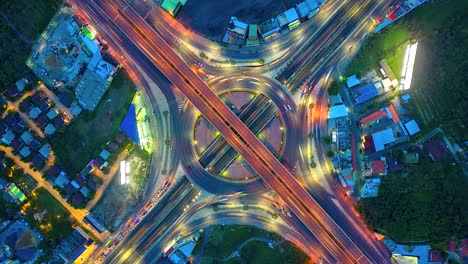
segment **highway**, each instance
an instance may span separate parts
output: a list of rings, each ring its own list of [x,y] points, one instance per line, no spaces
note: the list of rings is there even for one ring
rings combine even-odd
[[[154,241],[158,239],[168,228],[171,224],[175,222],[184,210],[200,192],[197,188],[192,185],[184,176],[180,181],[176,183],[174,187],[168,191],[158,203],[146,216],[139,224],[136,229],[129,234],[126,239],[120,242],[119,246],[115,248],[113,252],[107,257],[106,262],[111,263],[133,263],[151,247]]]
[[[113,19],[114,23],[131,38],[136,45],[144,52],[163,73],[200,111],[227,140],[247,161],[250,165],[286,202],[291,209],[313,233],[318,235],[327,248],[332,251],[338,260],[353,262],[370,262],[360,250],[333,221],[302,187],[296,182],[294,178],[255,136],[213,92],[174,52],[161,37],[148,26],[143,19],[124,3],[118,7],[111,4],[101,2],[98,8],[103,8],[109,18]],[[310,205],[314,210],[309,209]]]
[[[89,4],[91,8],[97,10],[112,20],[133,42],[162,72],[200,111],[227,140],[248,162],[253,169],[263,178],[266,183],[280,195],[291,210],[313,234],[319,237],[324,246],[340,261],[344,263],[368,263],[372,262],[362,252],[307,192],[255,136],[196,74],[182,61],[159,35],[155,32],[130,8],[125,3],[117,2],[118,7],[111,2],[89,1],[83,5]],[[387,262],[387,256],[383,256],[378,252],[365,252],[376,262],[383,263]]]

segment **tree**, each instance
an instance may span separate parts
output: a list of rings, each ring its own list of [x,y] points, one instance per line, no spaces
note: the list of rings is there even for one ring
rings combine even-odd
[[[328,151],[327,153],[327,157],[332,158],[334,158],[332,157],[336,154],[332,151]]]
[[[257,63],[261,65],[263,65],[265,63],[264,59],[260,59],[256,61],[258,62]]]
[[[329,144],[331,144],[332,140],[333,139],[329,136],[325,136],[323,139],[324,143]]]
[[[329,95],[337,95],[339,92],[339,84],[335,81],[333,81],[330,85],[327,90]]]

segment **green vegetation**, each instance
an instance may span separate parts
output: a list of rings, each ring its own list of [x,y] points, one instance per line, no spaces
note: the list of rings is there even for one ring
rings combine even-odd
[[[148,177],[150,159],[150,155],[145,151],[137,144],[133,143],[130,151],[127,156],[127,161],[130,165],[130,173],[129,178],[130,176],[129,194],[132,199],[138,200],[142,192],[145,187]]]
[[[328,88],[327,91],[329,95],[337,95],[339,92],[339,84],[335,81],[333,81]]]
[[[267,244],[261,241],[251,241],[243,247],[240,251],[240,255],[241,263],[255,263],[259,264],[263,263],[267,264],[272,263],[294,263],[303,264],[308,262],[308,258],[305,254],[301,252],[291,243],[285,243],[280,246],[284,250],[281,254],[278,250],[270,248]]]
[[[387,28],[369,38],[347,69],[347,73],[361,73],[371,68],[377,68],[379,59],[385,58],[397,77],[400,76],[405,43],[409,41],[419,41],[411,90],[409,92],[412,97],[407,107],[411,115],[420,125],[424,131],[428,131],[437,126],[443,127],[446,132],[457,140],[465,140],[466,131],[468,100],[468,92],[466,88],[466,71],[468,59],[468,55],[466,51],[468,47],[468,32],[465,21],[468,14],[468,2],[461,0],[448,1],[440,0],[434,0],[419,7]]]
[[[67,220],[69,213],[47,190],[41,187],[34,192],[33,197],[24,207],[26,217],[30,224],[38,228],[44,237],[49,248],[52,248],[56,245],[72,231],[71,223]],[[40,222],[34,218],[34,214],[42,214],[42,221]]]
[[[452,166],[450,161],[440,162],[432,162],[427,156],[423,155],[420,160],[420,164],[407,164],[404,173],[391,173],[383,178],[379,190],[379,197],[362,199],[358,208],[365,218],[370,227],[401,242],[423,241],[438,242],[445,242],[451,239],[461,238],[468,233],[468,213],[466,209],[468,179],[464,176],[459,166]]]
[[[0,1],[0,67],[3,71],[0,71],[0,93],[5,90],[25,74],[28,70],[25,62],[37,38],[43,31],[58,8],[62,1],[60,0],[42,0],[38,1],[22,0],[14,1]]]
[[[397,79],[400,79],[401,71],[406,45],[410,37],[410,33],[407,19],[404,17],[393,25],[386,28],[370,37],[363,45],[356,56],[347,68],[347,76],[356,73],[365,73],[371,69],[375,69],[379,67],[378,63],[381,59],[385,59],[395,75]],[[411,12],[410,14],[407,16],[411,16]]]
[[[201,244],[204,239],[209,239],[202,253],[201,263],[266,263],[285,263],[292,264],[296,263],[300,264],[307,263],[309,260],[307,256],[290,242],[284,241],[276,234],[265,231],[254,227],[246,226],[213,226],[211,233],[209,238],[203,238],[203,236],[197,241],[197,245],[192,255],[197,255]],[[244,244],[242,248],[238,248],[241,244],[254,237],[270,240],[273,244],[280,243],[279,245],[273,248],[269,247],[266,242],[253,240]],[[232,253],[239,249],[240,256],[227,259]]]
[[[125,116],[129,106],[135,93],[135,88],[128,77],[123,72],[119,72],[113,81],[94,112],[84,112],[69,125],[54,135],[50,140],[52,146],[65,170],[71,175],[75,174],[85,167],[84,166],[104,148],[106,143],[114,137],[118,131],[121,123]]]

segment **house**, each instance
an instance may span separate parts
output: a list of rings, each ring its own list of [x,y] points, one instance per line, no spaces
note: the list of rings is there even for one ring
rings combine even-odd
[[[10,130],[8,130],[3,136],[1,139],[2,142],[7,145],[10,145],[15,137],[14,133]]]
[[[58,116],[54,121],[54,126],[58,129],[60,129],[64,127],[65,125],[65,123],[62,117],[63,116]]]
[[[23,120],[19,120],[11,129],[16,135],[21,134],[25,129],[25,125]]]
[[[65,173],[63,172],[61,172],[55,179],[54,181],[55,185],[59,186],[61,188],[65,188],[63,187],[69,183],[69,181]]]
[[[22,78],[15,83],[15,84],[18,90],[19,91],[23,91],[25,88],[30,82],[29,80],[25,78]]]
[[[31,100],[34,105],[37,106],[38,106],[43,99],[41,95],[38,92],[36,93],[31,96]]]
[[[385,157],[383,157],[379,160],[375,160],[371,162],[371,166],[372,174],[379,175],[385,175],[387,174],[386,163]]]
[[[71,198],[71,202],[74,204],[79,205],[83,203],[84,201],[84,199],[82,195],[78,192],[76,192],[76,194],[75,192]]]
[[[119,144],[121,144],[125,138],[123,134],[119,132],[120,133],[117,133],[114,140]]]
[[[72,180],[70,184],[76,189],[79,189],[81,186],[74,180]]]
[[[100,167],[104,164],[104,160],[100,157],[96,157],[94,160],[94,166],[100,168],[102,168]]]
[[[70,108],[73,102],[73,98],[67,94],[59,92],[58,94],[57,92],[57,96],[62,104],[68,108]]]
[[[443,258],[440,250],[435,249],[431,249],[429,252],[429,264],[442,264],[443,262]]]
[[[58,114],[56,109],[55,108],[51,108],[47,113],[47,116],[49,120],[53,120]]]
[[[395,172],[402,171],[404,169],[404,165],[398,162],[395,156],[390,156],[386,158],[387,160],[387,170],[391,172]]]
[[[76,189],[72,184],[73,183],[69,183],[65,186],[64,191],[67,196],[68,196],[72,194],[76,191],[77,187]]]
[[[457,245],[457,253],[462,259],[466,260],[468,257],[468,239],[465,239]]]
[[[446,158],[448,154],[448,151],[445,145],[442,140],[438,139],[434,139],[424,144],[423,148],[427,153],[433,161],[438,161],[442,160]]]
[[[50,106],[49,103],[45,100],[44,99],[42,100],[41,101],[37,107],[42,111],[44,112],[48,109],[49,109]]]
[[[49,144],[48,143],[44,144],[40,149],[39,152],[42,156],[43,157],[46,159],[50,156],[51,152],[51,148]]]
[[[109,143],[108,141],[106,148],[109,149],[110,152],[115,152],[117,150],[118,146],[115,142],[111,141]]]
[[[36,153],[33,157],[31,161],[32,165],[36,168],[38,168],[43,164],[44,160],[44,158],[38,153]]]
[[[455,252],[457,249],[456,245],[458,244],[454,241],[450,241],[449,243],[448,241],[447,250],[447,251],[451,252]]]
[[[48,135],[53,135],[51,134],[55,133],[56,129],[55,126],[50,123],[44,128],[45,133]]]
[[[24,112],[28,112],[35,106],[28,100],[24,100],[21,104],[20,106],[22,111]]]
[[[6,122],[1,121],[3,122],[0,122],[0,135],[3,136],[6,132],[8,130],[8,126],[4,123]]]
[[[43,129],[48,123],[49,119],[48,121],[48,118],[44,115],[43,114],[39,116],[35,121],[38,126]]]
[[[29,148],[33,151],[37,151],[39,148],[40,150],[41,144],[37,139],[33,139],[31,143],[29,144]]]
[[[24,158],[28,157],[31,153],[31,149],[30,151],[29,147],[25,146],[21,149],[20,154],[20,155]]]
[[[5,95],[11,98],[13,98],[19,94],[19,91],[16,86],[13,86],[9,88],[5,91]]]
[[[107,160],[109,158],[110,154],[110,152],[105,149],[103,149],[99,155],[103,160]]]
[[[70,108],[70,112],[75,116],[78,116],[82,111],[82,107],[81,109],[80,105],[76,104]]]
[[[81,173],[79,173],[75,178],[75,180],[71,182],[73,183],[73,182],[77,183],[80,187],[81,186],[86,182],[86,177]]]
[[[80,189],[80,193],[85,197],[89,197],[88,196],[90,192],[90,190],[85,186],[84,186]]]
[[[33,136],[29,130],[27,130],[22,133],[20,137],[26,145],[29,145],[32,140],[33,140]]]
[[[96,191],[98,188],[99,187],[98,184],[94,178],[95,177],[90,177],[90,178],[87,183],[88,186],[91,190]]]
[[[20,120],[19,119],[17,115],[15,114],[10,113],[8,114],[7,114],[3,121],[4,121],[4,122],[8,127],[9,128],[13,127],[16,122]]]
[[[33,107],[28,113],[29,116],[33,119],[35,119],[40,115],[42,111],[37,107]]]
[[[53,178],[57,177],[60,173],[61,172],[60,168],[56,165],[52,165],[54,166],[51,166],[47,173],[47,175],[49,178]]]
[[[11,143],[10,145],[15,151],[19,151],[24,145],[23,141],[19,138],[15,138]]]

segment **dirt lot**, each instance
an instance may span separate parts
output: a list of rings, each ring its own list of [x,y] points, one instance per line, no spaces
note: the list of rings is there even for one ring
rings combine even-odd
[[[109,227],[113,229],[117,228],[121,223],[122,219],[129,214],[133,212],[137,201],[131,199],[127,199],[127,191],[120,185],[118,176],[115,176],[114,179],[105,192],[102,198],[96,206],[91,210],[92,214]]]
[[[189,0],[180,13],[177,19],[182,22],[186,26],[203,35],[216,40],[221,40],[224,34],[225,28],[230,20],[230,16],[234,16],[247,23],[260,23],[283,12],[289,8],[293,7],[297,3],[303,2],[300,0],[253,0],[249,1],[229,0],[218,1],[208,0]]]
[[[136,204],[140,201],[142,190],[147,182],[147,178],[149,159],[150,155],[140,149],[135,143],[132,149],[127,156],[127,161],[130,165],[131,170],[130,177],[130,184],[126,185],[120,185],[120,176],[118,172],[115,176],[99,202],[91,211],[98,219],[109,227],[113,229],[117,228],[121,223],[122,219],[126,219],[128,215],[134,212]]]

